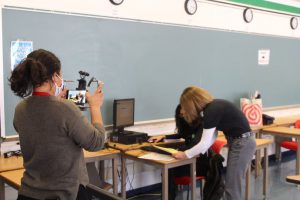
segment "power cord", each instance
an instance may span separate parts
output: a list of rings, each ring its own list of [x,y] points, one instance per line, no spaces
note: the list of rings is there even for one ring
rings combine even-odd
[[[133,187],[131,182],[130,181],[129,174],[126,166],[126,184],[129,183],[129,190],[133,190]]]
[[[132,177],[131,182],[129,179],[130,183],[131,187],[132,186],[135,174],[135,162],[133,162],[132,165],[133,166],[132,169]],[[133,186],[132,189],[133,191]]]

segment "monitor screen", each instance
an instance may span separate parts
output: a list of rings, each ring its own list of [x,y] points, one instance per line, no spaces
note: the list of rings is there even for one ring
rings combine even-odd
[[[118,129],[119,133],[120,131],[122,132],[125,126],[126,127],[134,125],[134,107],[135,99],[133,98],[130,99],[116,99],[114,100],[113,111],[113,123],[114,129]]]

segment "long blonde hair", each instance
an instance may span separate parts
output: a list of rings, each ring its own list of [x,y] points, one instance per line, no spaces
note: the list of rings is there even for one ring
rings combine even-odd
[[[199,117],[200,113],[204,108],[207,104],[208,104],[213,101],[213,96],[207,91],[203,89],[196,86],[190,86],[185,89],[182,93],[180,99],[180,104],[185,113],[184,116],[185,120],[189,123],[191,123]]]

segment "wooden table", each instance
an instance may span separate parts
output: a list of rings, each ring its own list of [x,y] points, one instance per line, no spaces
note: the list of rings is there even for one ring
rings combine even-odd
[[[4,183],[8,184],[9,185],[17,190],[20,188],[21,184],[21,179],[25,170],[23,169],[17,169],[19,170],[7,171],[0,173],[0,187],[3,188],[4,188]],[[2,194],[1,192],[0,199],[1,199]],[[5,198],[3,197],[2,197],[3,199]]]
[[[273,123],[273,124],[268,125],[256,126],[251,126],[251,130],[254,132],[260,131],[266,128],[268,128],[280,126],[290,126],[294,124],[299,118],[300,120],[300,115],[294,115],[292,116],[280,117],[276,117]]]
[[[300,129],[291,128],[287,127],[282,127],[281,126],[277,127],[265,128],[263,130],[263,133],[286,137],[296,138],[298,147],[300,147]],[[300,148],[297,148],[296,163],[296,175],[300,175]]]
[[[0,173],[4,173],[5,177],[4,175],[1,179],[0,177],[0,200],[4,200],[5,198],[5,194],[4,181],[9,181],[5,183],[7,183],[13,187],[14,188],[18,189],[17,186],[19,187],[17,183],[21,183],[21,178],[23,175],[24,170],[23,167],[23,159],[24,158],[20,157],[13,156],[9,158],[0,157]],[[84,151],[84,154],[85,162],[88,163],[111,159],[112,161],[112,167],[113,173],[112,171],[113,179],[113,193],[118,196],[118,179],[117,172],[118,160],[120,153],[120,151],[115,149],[109,148],[108,149],[98,150],[100,151],[92,152]],[[5,179],[6,176],[11,177],[12,173],[17,178],[10,184],[9,180]]]
[[[256,126],[251,126],[251,130],[255,133],[257,134],[257,138],[261,138],[262,137],[263,129],[275,127],[280,126],[289,126],[294,125],[294,124],[300,117],[300,115],[291,115],[293,116],[277,117],[276,117],[273,123],[273,124],[268,125]],[[260,163],[261,159],[261,153],[260,151],[256,151],[255,170],[255,177],[258,177],[261,173],[261,169],[260,171],[261,165]],[[276,156],[280,155],[281,152],[280,147],[277,143],[275,148],[276,152]]]
[[[155,143],[146,142],[139,144],[140,143],[132,144],[125,144],[109,142],[108,145],[109,147],[119,150],[123,152],[130,150],[133,150],[138,149],[145,146],[151,146],[153,144],[159,145],[160,144],[166,144],[165,142],[161,142]]]
[[[264,150],[264,167],[263,186],[263,194],[265,198],[267,197],[268,183],[268,151],[267,147],[271,144],[273,143],[273,141],[269,139],[255,139],[256,143],[256,151]],[[250,165],[246,173],[246,191],[246,200],[250,200],[250,195],[251,191],[250,186],[251,186],[250,182],[251,176],[251,165]],[[220,140],[222,140],[227,141],[225,137],[221,137],[217,139]]]
[[[125,177],[126,173],[125,174],[126,164],[126,159],[130,159],[133,160],[147,164],[159,167],[162,169],[162,199],[164,200],[168,200],[168,169],[184,165],[190,165],[191,177],[192,182],[191,189],[191,194],[192,200],[196,200],[195,190],[196,192],[196,159],[195,157],[190,159],[177,160],[175,159],[171,161],[161,161],[151,160],[139,158],[139,156],[145,155],[148,152],[138,149],[136,150],[132,150],[124,152],[122,152],[122,177],[123,175],[122,182],[122,198],[126,199],[126,181]]]
[[[300,175],[296,175],[294,176],[288,176],[286,177],[286,181],[291,183],[300,184]]]
[[[101,150],[94,152],[89,152],[84,150],[84,154],[85,162],[88,163],[93,163],[99,161],[108,160],[112,160],[112,167],[113,185],[113,193],[116,195],[118,195],[118,177],[117,173],[118,161],[120,153],[120,151],[115,149],[109,148]]]
[[[18,156],[13,156],[9,158],[5,158],[2,156],[0,156],[0,173],[3,172],[7,171],[20,169],[24,168],[23,165],[23,157],[20,156],[16,157]]]

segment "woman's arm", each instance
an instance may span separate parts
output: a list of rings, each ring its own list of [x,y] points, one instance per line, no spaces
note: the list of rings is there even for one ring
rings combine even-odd
[[[216,140],[217,136],[217,131],[215,127],[213,128],[207,129],[203,129],[203,132],[201,140],[193,147],[185,151],[186,157],[191,158],[202,153],[202,154],[206,152],[214,142]]]

